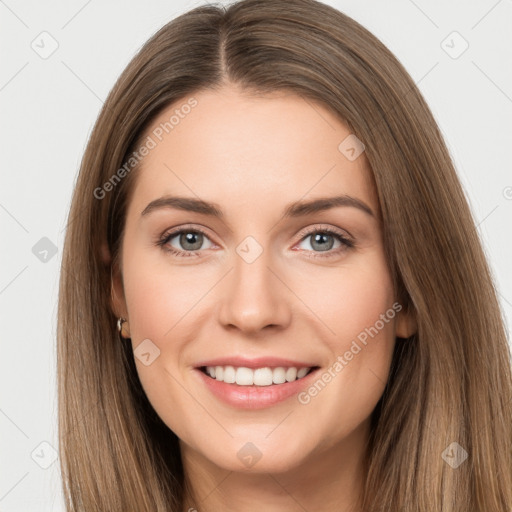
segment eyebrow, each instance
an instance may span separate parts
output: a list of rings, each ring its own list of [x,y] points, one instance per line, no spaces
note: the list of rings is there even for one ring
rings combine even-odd
[[[375,217],[374,213],[368,205],[359,199],[348,195],[339,195],[339,196],[320,198],[307,201],[296,201],[286,206],[283,212],[283,218],[294,218],[328,210],[337,207],[354,207],[364,212],[370,216]],[[225,216],[218,204],[190,197],[170,196],[165,196],[154,200],[149,203],[142,212],[140,216],[144,216],[154,211],[164,208],[172,208],[206,215],[224,220]]]

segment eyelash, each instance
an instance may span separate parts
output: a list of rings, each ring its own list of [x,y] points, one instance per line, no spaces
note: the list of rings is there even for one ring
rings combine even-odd
[[[342,246],[335,250],[326,251],[326,255],[313,251],[305,251],[309,253],[306,257],[313,258],[327,258],[332,257],[348,249],[355,247],[355,244],[336,230],[326,227],[328,228],[316,228],[303,233],[299,242],[301,242],[309,236],[320,233],[332,235],[342,243]],[[206,232],[198,228],[187,228],[185,227],[168,233],[164,233],[157,241],[156,245],[162,248],[163,250],[179,257],[199,257],[199,251],[179,251],[167,245],[168,242],[173,238],[183,233],[199,233],[210,239]]]

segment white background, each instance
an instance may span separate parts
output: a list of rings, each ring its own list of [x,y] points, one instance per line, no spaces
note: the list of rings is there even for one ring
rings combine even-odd
[[[0,87],[1,150],[0,222],[2,238],[0,273],[1,348],[0,391],[0,511],[5,512],[63,511],[57,460],[45,470],[34,461],[51,462],[52,446],[57,448],[55,364],[55,337],[57,294],[61,248],[73,184],[86,142],[101,106],[116,78],[147,38],[174,16],[205,2],[150,0],[146,2],[83,0],[44,2],[13,0],[0,0],[0,42],[1,46]],[[509,330],[512,323],[512,228],[512,179],[510,150],[512,146],[512,0],[451,1],[401,0],[386,1],[331,0],[326,2],[354,18],[379,37],[404,64],[426,98],[447,141],[478,224],[478,230],[492,266]],[[45,60],[31,48],[32,41],[42,46],[40,34],[45,30],[59,43],[56,51]],[[58,248],[55,256],[42,263],[31,250],[42,237],[46,237]],[[451,32],[457,31],[470,47],[455,60],[444,49],[456,53],[464,42]]]

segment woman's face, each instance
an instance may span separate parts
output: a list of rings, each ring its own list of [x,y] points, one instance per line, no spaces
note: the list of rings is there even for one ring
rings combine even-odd
[[[298,468],[328,454],[339,458],[361,450],[368,434],[369,417],[385,388],[396,336],[410,336],[412,324],[396,302],[384,253],[377,200],[372,187],[370,170],[363,149],[346,126],[320,104],[283,92],[265,96],[249,95],[230,85],[218,91],[201,91],[162,112],[145,134],[146,151],[128,209],[122,249],[122,279],[116,279],[116,312],[128,320],[138,374],[148,398],[161,419],[180,437],[183,455],[232,471],[281,472]],[[215,379],[206,373],[203,367],[215,367]]]

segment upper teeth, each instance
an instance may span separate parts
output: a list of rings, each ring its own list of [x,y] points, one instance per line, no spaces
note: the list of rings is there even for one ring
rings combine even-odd
[[[281,384],[285,382],[290,382],[303,377],[309,372],[310,368],[306,367],[298,369],[294,367],[285,368],[281,367],[272,368],[268,367],[253,369],[245,367],[221,366],[207,366],[206,371],[212,378],[227,383],[234,383],[247,386],[251,385],[262,386],[266,386],[274,384]]]

